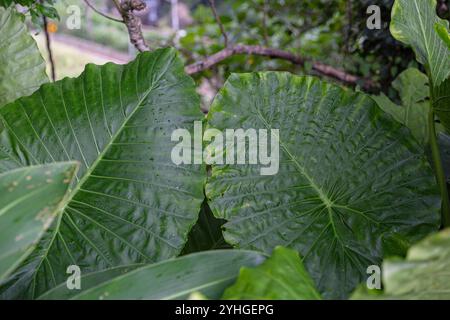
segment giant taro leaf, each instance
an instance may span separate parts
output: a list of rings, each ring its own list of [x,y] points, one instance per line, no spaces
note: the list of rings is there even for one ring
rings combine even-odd
[[[184,246],[189,230],[196,221],[203,198],[204,166],[176,166],[171,161],[171,150],[175,143],[171,141],[171,132],[177,128],[193,129],[193,122],[202,118],[193,80],[183,73],[183,65],[173,49],[162,49],[154,52],[141,54],[130,64],[122,66],[109,63],[103,66],[87,65],[85,71],[76,79],[67,78],[52,84],[46,84],[30,97],[22,98],[0,109],[0,116],[4,129],[0,135],[0,171],[10,168],[69,159],[78,160],[81,164],[73,190],[61,216],[52,226],[34,251],[2,289],[2,298],[26,297],[32,298],[40,295],[51,288],[67,280],[66,269],[68,265],[79,265],[82,274],[126,264],[161,261],[178,255]]]
[[[38,298],[43,299],[115,299],[187,299],[192,293],[200,293],[212,299],[220,298],[224,290],[235,281],[241,267],[255,267],[264,261],[265,257],[260,253],[242,250],[217,250],[191,254],[182,257],[140,267],[133,266],[116,268],[88,274],[81,278],[82,291],[68,290],[65,284],[59,286]]]
[[[0,282],[8,276],[33,249],[35,245],[56,216],[61,203],[74,176],[77,164],[72,162],[59,163],[21,168],[0,174]]]
[[[45,72],[45,62],[41,55],[35,42],[28,31],[23,16],[12,7],[7,9],[0,7],[0,106],[12,101],[22,96],[31,94],[43,83],[48,82],[48,78]]]
[[[437,234],[433,234],[411,248],[405,260],[397,259],[390,259],[384,262],[382,271],[383,285],[383,292],[381,293],[374,290],[369,290],[361,286],[352,296],[353,299],[368,299],[423,300],[450,300],[450,229],[447,229]]]
[[[227,289],[224,293],[223,298],[235,300],[241,299],[250,300],[319,300],[322,299],[315,286],[313,281],[305,269],[301,260],[297,252],[293,250],[281,247],[276,247],[273,251],[272,256],[259,266],[251,268],[247,267],[241,268],[239,276],[235,284]]]
[[[439,18],[436,13],[436,0],[396,0],[393,6],[390,30],[394,38],[412,47],[416,54],[417,60],[422,64],[428,66],[434,86],[438,86],[450,76],[450,50],[437,31],[448,30],[449,26],[448,21]]]
[[[260,175],[260,168],[267,165],[214,165],[206,186],[206,195],[214,215],[227,220],[224,234],[226,241],[237,247],[269,252],[278,245],[296,249],[304,259],[305,266],[325,298],[344,298],[365,276],[368,265],[380,263],[384,249],[391,253],[404,251],[405,246],[439,227],[440,198],[434,177],[421,148],[407,129],[381,110],[371,98],[361,93],[354,93],[309,77],[299,77],[284,73],[263,73],[232,75],[215,99],[208,117],[208,126],[222,130],[229,128],[279,129],[280,162],[278,174],[272,175]]]

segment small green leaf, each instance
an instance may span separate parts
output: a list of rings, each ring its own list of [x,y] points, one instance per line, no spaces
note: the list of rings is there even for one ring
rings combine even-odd
[[[131,266],[132,271],[125,273],[124,267],[85,275],[81,280],[81,291],[67,289],[65,283],[43,295],[39,299],[146,299],[159,299],[164,300],[187,299],[193,293],[199,293],[211,299],[219,299],[226,288],[235,281],[242,266],[256,266],[263,262],[265,257],[259,253],[245,250],[220,250],[197,253],[141,267]],[[124,273],[114,278],[107,279],[110,275]]]
[[[449,49],[450,49],[450,34],[447,28],[443,25],[436,23],[435,25],[435,29],[439,36],[446,44]]]
[[[383,277],[384,293],[375,295],[363,287],[360,287],[352,296],[353,299],[397,299],[420,300],[450,300],[450,229],[447,229],[431,236],[410,248],[406,260],[394,259],[387,260],[383,264]]]
[[[242,267],[236,283],[225,291],[223,298],[236,300],[240,299],[251,300],[271,299],[272,300],[317,300],[322,298],[315,287],[314,283],[304,266],[297,252],[293,250],[282,247],[276,247],[272,253],[272,256],[259,266],[252,268]]]
[[[400,106],[394,103],[383,93],[379,96],[373,96],[373,98],[384,111],[392,115],[395,119],[409,128],[416,139],[423,145],[427,144],[429,139],[428,113],[430,108],[428,79],[426,75],[414,68],[409,68],[399,75],[392,85],[398,92],[401,99],[402,105]]]
[[[45,71],[46,64],[40,53],[36,43],[28,31],[22,15],[17,12],[13,7],[7,9],[0,7],[0,86],[0,106],[1,106],[18,98],[33,93],[40,85],[49,81]]]
[[[0,283],[4,280],[29,254],[57,214],[62,202],[76,171],[77,163],[67,162],[21,168],[4,173],[0,175]]]

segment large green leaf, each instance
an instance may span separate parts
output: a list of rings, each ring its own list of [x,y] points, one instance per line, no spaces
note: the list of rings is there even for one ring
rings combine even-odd
[[[436,299],[450,300],[450,229],[446,229],[425,239],[411,248],[405,260],[391,259],[384,262],[382,271],[384,292],[382,293],[367,290],[363,287],[359,288],[352,297],[355,299],[403,299],[426,300],[438,300]]]
[[[258,265],[264,261],[265,257],[259,253],[245,250],[218,250],[192,254],[154,264],[148,265],[138,268],[131,266],[132,271],[126,272],[129,267],[125,267],[89,274],[81,278],[81,291],[73,290],[68,290],[65,284],[59,286],[43,295],[40,299],[163,299],[185,299],[193,293],[201,293],[212,299],[219,299],[225,289],[238,277],[239,269],[243,266],[253,267]],[[118,277],[108,278],[121,273]]]
[[[178,142],[171,142],[171,132],[178,127],[193,131],[193,122],[203,118],[193,80],[184,73],[182,64],[173,49],[162,49],[154,52],[141,54],[130,64],[122,66],[109,63],[103,66],[87,65],[85,71],[76,79],[65,79],[52,84],[46,84],[30,97],[20,99],[0,109],[0,118],[5,129],[0,135],[0,171],[8,168],[68,159],[77,159],[81,164],[72,193],[60,219],[54,223],[37,248],[2,290],[2,297],[35,297],[66,280],[67,265],[77,264],[84,273],[126,264],[161,261],[178,255],[184,246],[189,231],[196,220],[203,200],[204,166],[174,165],[171,160],[171,149]]]
[[[75,174],[77,164],[73,162],[66,162],[22,168],[6,172],[0,175],[0,282],[6,278],[23,260],[33,249],[37,242],[56,216],[61,203]]]
[[[277,245],[295,248],[304,258],[305,266],[325,298],[344,298],[366,275],[366,268],[370,265],[380,263],[384,249],[390,252],[401,252],[408,243],[419,239],[440,225],[440,197],[433,174],[421,148],[406,128],[399,124],[379,108],[371,98],[361,93],[354,93],[309,77],[299,77],[284,73],[263,73],[232,75],[216,97],[208,116],[208,126],[222,130],[229,128],[279,129],[280,165],[277,175],[260,175],[260,168],[266,165],[214,165],[206,186],[206,195],[214,215],[228,221],[225,225],[225,239],[236,247],[253,249],[269,252]]]
[[[416,59],[422,64],[428,66],[433,81],[433,86],[438,86],[450,76],[450,50],[441,38],[436,30],[449,29],[449,22],[439,18],[436,13],[436,0],[396,0],[393,6],[390,30],[394,38],[412,47],[416,54]]]
[[[395,119],[409,128],[416,139],[424,145],[428,143],[429,137],[428,115],[430,106],[429,97],[428,77],[415,68],[409,68],[399,75],[392,85],[398,92],[402,103],[400,106],[391,101],[386,95],[382,94],[373,98],[384,111],[392,115]]]
[[[316,288],[313,281],[303,265],[297,252],[293,250],[282,247],[276,247],[273,252],[271,257],[259,266],[253,268],[243,267],[235,284],[227,289],[224,293],[223,298],[235,300],[242,299],[269,300],[320,300],[321,297]]]
[[[28,31],[23,16],[12,7],[7,9],[0,7],[0,106],[12,101],[22,96],[28,95],[35,91],[41,84],[48,82],[48,78],[45,72],[45,62],[41,55],[35,42]]]

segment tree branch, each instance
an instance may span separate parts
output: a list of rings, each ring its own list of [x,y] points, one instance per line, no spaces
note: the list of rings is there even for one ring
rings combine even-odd
[[[133,10],[143,10],[146,6],[145,2],[141,0],[122,0],[120,3],[119,0],[113,0],[116,7],[122,17],[123,21],[126,26],[128,30],[130,41],[136,48],[137,50],[141,52],[150,50],[143,36],[142,31],[142,24],[140,19],[133,14]]]
[[[120,22],[122,23],[125,21],[118,19],[117,19],[113,17],[109,16],[106,14],[95,8],[88,0],[84,0],[84,1],[86,4],[88,6],[94,11],[100,15],[108,19],[116,22]]]
[[[305,58],[283,50],[255,45],[247,45],[239,44],[224,49],[202,60],[186,66],[185,69],[186,73],[191,75],[202,71],[208,69],[213,66],[234,55],[245,54],[257,55],[286,60],[294,64],[304,66],[306,62],[311,62],[313,70],[325,76],[331,77],[344,83],[352,85],[361,84],[366,89],[372,89],[375,85],[370,79],[364,79],[328,65],[318,62],[314,62],[307,58]]]
[[[217,12],[215,4],[215,0],[208,0],[209,3],[214,16],[216,21],[219,26],[221,32],[224,39],[224,46],[227,47],[228,47],[228,37],[224,27],[221,21],[220,17]]]
[[[55,65],[52,51],[51,46],[51,41],[49,32],[48,27],[48,23],[47,19],[45,15],[43,15],[43,27],[46,40],[46,46],[48,54],[49,61],[51,70],[51,75],[52,81],[55,81],[56,77]]]

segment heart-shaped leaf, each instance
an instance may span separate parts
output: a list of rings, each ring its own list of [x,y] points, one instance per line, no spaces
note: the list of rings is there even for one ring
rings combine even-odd
[[[304,259],[305,266],[325,298],[344,298],[365,278],[367,266],[381,262],[384,247],[391,252],[404,251],[405,244],[419,239],[440,225],[440,199],[435,179],[422,149],[407,130],[379,108],[371,98],[362,93],[355,93],[310,77],[299,77],[284,73],[263,73],[232,75],[216,97],[208,116],[208,126],[221,130],[229,129],[279,129],[279,172],[274,175],[261,175],[260,169],[266,164],[214,165],[206,186],[206,194],[214,215],[227,220],[224,236],[227,241],[237,247],[269,252],[278,245],[296,249]],[[266,153],[260,149],[260,157]]]
[[[61,203],[75,174],[77,163],[70,162],[21,168],[4,173],[0,175],[0,282],[6,278],[27,256],[33,249],[35,245],[56,216]]]
[[[436,30],[440,30],[442,34],[442,29],[449,30],[449,22],[439,18],[436,13],[436,0],[395,0],[392,10],[391,19],[390,30],[394,38],[412,47],[416,55],[416,59],[422,64],[428,66],[432,78],[433,86],[438,86],[450,76],[450,50],[445,43]]]
[[[0,106],[12,101],[20,97],[31,94],[43,83],[48,82],[48,78],[45,72],[45,62],[41,55],[35,42],[28,31],[23,16],[16,11],[13,7],[7,8],[0,7]]]
[[[84,273],[126,264],[161,261],[178,255],[184,246],[189,231],[197,219],[203,197],[205,169],[202,165],[177,166],[171,162],[171,151],[176,142],[171,142],[172,130],[182,128],[193,131],[193,121],[203,119],[193,80],[184,73],[183,64],[177,57],[174,49],[162,49],[154,52],[141,54],[130,64],[122,66],[109,63],[102,66],[87,65],[85,71],[76,79],[66,79],[50,84],[46,84],[30,97],[22,98],[0,109],[0,118],[5,129],[0,134],[0,169],[71,159],[78,160],[81,164],[73,190],[61,216],[52,226],[33,253],[2,289],[2,297],[7,298],[19,297],[34,298],[66,280],[66,268],[70,265],[78,265]]]
[[[293,250],[282,247],[276,247],[273,251],[272,256],[259,266],[253,268],[243,267],[235,284],[227,289],[224,293],[223,299],[240,300],[238,299],[251,300],[318,300],[322,299],[316,288],[313,281],[305,269],[301,260],[297,252]]]
[[[259,253],[245,250],[217,250],[197,253],[137,268],[136,266],[116,268],[112,270],[107,270],[87,275],[81,278],[81,291],[67,289],[65,283],[44,294],[40,299],[144,299],[156,299],[165,300],[186,299],[193,293],[200,293],[211,299],[216,299],[220,298],[225,288],[235,281],[242,266],[253,267],[258,265],[264,261],[265,257]],[[109,276],[117,276],[112,278]]]

